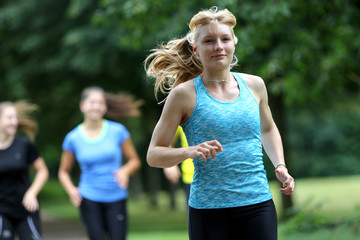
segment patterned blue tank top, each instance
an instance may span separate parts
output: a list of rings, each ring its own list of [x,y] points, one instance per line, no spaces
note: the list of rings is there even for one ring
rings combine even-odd
[[[197,145],[203,142],[216,139],[223,145],[223,151],[217,153],[215,159],[209,159],[205,163],[200,157],[193,159],[195,168],[194,177],[191,187],[189,205],[194,208],[201,209],[208,209],[246,206],[266,201],[272,198],[262,159],[262,146],[261,137],[259,105],[242,78],[236,73],[231,72],[237,81],[240,93],[236,100],[229,102],[223,102],[218,100],[211,96],[205,87],[200,76],[193,80],[195,85],[197,97],[195,107],[190,117],[183,126],[184,131],[190,146]]]

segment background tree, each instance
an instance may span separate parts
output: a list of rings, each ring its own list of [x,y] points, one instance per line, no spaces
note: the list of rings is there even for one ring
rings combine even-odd
[[[144,76],[143,61],[151,48],[157,44],[186,34],[190,18],[201,9],[217,5],[221,8],[227,8],[234,13],[238,21],[235,32],[239,39],[236,51],[240,63],[236,70],[261,76],[267,84],[273,115],[283,137],[287,164],[295,177],[359,173],[360,165],[358,160],[359,150],[358,123],[360,119],[359,93],[360,75],[358,66],[360,55],[359,1],[351,0],[320,1],[316,2],[275,0],[271,1],[201,0],[176,1],[168,0],[68,0],[51,2],[44,0],[2,0],[0,4],[0,101],[26,99],[40,105],[41,110],[37,117],[40,123],[40,131],[36,142],[45,158],[53,176],[56,176],[63,138],[68,131],[81,121],[81,115],[78,110],[81,89],[90,85],[99,85],[111,92],[126,91],[145,101],[142,118],[121,120],[130,130],[140,155],[144,162],[150,137],[161,110],[154,97],[152,83]],[[145,163],[141,174],[143,181],[138,181],[137,189],[141,189],[144,182],[146,192],[152,192],[152,203],[156,205],[156,191],[163,186],[161,170],[150,168]],[[265,161],[269,176],[273,179],[273,168]],[[284,199],[285,207],[291,206],[291,199]]]

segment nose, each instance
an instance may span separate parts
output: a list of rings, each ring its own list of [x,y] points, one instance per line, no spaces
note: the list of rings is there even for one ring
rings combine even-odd
[[[93,101],[92,103],[92,107],[95,108],[99,108],[101,106],[101,102],[99,101]]]
[[[17,118],[12,118],[10,122],[11,125],[13,126],[17,126],[19,122]]]
[[[99,104],[95,104],[93,109],[96,111],[102,110],[101,109],[101,105]]]
[[[222,39],[217,39],[215,45],[215,50],[218,51],[222,51],[223,49],[223,44],[221,40]]]

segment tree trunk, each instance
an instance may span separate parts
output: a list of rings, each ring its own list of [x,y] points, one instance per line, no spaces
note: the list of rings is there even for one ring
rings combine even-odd
[[[176,194],[177,186],[179,185],[175,184],[174,184],[170,182],[168,182],[169,190],[170,205],[170,209],[173,210],[177,209],[176,208]]]
[[[135,175],[131,176],[129,184],[129,191],[132,197],[133,198],[137,199],[143,194],[144,190],[142,182],[142,177],[139,171]]]
[[[160,188],[160,184],[159,169],[151,167],[147,167],[147,185],[149,193],[150,202],[150,206],[154,208],[157,208],[158,206],[158,202],[157,195],[158,191]]]

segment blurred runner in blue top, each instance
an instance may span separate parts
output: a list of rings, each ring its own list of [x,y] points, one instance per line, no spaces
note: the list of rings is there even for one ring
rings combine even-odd
[[[106,234],[112,239],[126,239],[127,224],[126,201],[128,195],[127,190],[130,175],[134,174],[140,167],[141,163],[131,140],[129,132],[122,124],[102,118],[106,114],[113,117],[120,116],[135,116],[139,114],[137,107],[138,105],[131,102],[131,98],[123,95],[105,94],[102,88],[96,87],[89,87],[84,90],[82,96],[80,104],[80,108],[84,116],[84,121],[66,135],[65,139],[62,146],[63,150],[59,172],[59,179],[68,194],[73,205],[80,207],[81,218],[90,239],[106,239]],[[76,187],[71,180],[70,172],[75,159],[79,164],[81,172],[79,187]],[[122,156],[125,156],[127,163],[123,165]]]

